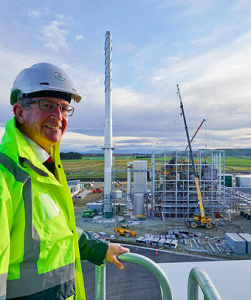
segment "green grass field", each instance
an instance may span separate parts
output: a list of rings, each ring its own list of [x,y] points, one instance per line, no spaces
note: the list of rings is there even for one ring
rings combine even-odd
[[[75,179],[79,179],[83,181],[103,181],[104,177],[104,157],[84,157],[80,160],[61,160],[68,180]],[[226,173],[247,172],[251,172],[251,157],[245,156],[238,157],[230,156],[225,157],[225,169]],[[126,170],[128,161],[142,160],[147,161],[148,168],[150,169],[151,165],[151,158],[137,158],[133,157],[117,156],[115,159],[115,164],[114,166],[116,171],[125,171],[123,172],[116,172],[116,180],[121,181],[126,180]],[[156,165],[160,162],[160,158],[156,158]],[[167,158],[167,162],[168,162],[170,158]]]
[[[240,157],[236,157],[231,156],[227,157],[226,156],[225,161],[226,171],[231,171],[231,170],[236,172],[237,171],[250,171],[251,169],[251,157],[244,156]]]

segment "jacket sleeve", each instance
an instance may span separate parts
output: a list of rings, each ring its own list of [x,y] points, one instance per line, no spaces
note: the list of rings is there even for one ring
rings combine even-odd
[[[96,264],[94,265],[99,265],[103,264],[107,251],[109,244],[105,241],[97,239],[92,238],[90,234],[86,232],[82,232],[82,233],[79,239],[79,247],[81,260],[87,260],[90,262]]]
[[[10,232],[12,224],[12,211],[10,197],[2,172],[0,170],[0,228],[1,237],[0,248],[0,299],[2,300],[6,299],[6,287],[10,255]]]

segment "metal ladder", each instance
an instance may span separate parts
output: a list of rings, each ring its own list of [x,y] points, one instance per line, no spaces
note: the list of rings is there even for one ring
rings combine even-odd
[[[204,270],[200,268],[196,267],[190,271],[188,281],[188,300],[198,300],[199,294],[199,285],[204,296],[204,300],[222,300],[222,299],[215,287],[210,278]],[[155,262],[148,258],[144,256],[138,254],[130,253],[124,253],[118,257],[120,261],[125,262],[137,264],[142,266],[149,270],[156,278],[160,285],[163,300],[172,300],[172,294],[170,285],[169,281],[164,272]],[[100,266],[96,266],[95,273],[95,300],[106,300],[106,264]]]

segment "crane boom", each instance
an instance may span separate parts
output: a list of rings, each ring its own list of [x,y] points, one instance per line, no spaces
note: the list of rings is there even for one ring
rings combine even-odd
[[[203,119],[201,123],[196,131],[190,141],[191,144],[193,140],[197,134],[203,124],[206,120],[207,119]],[[189,146],[189,144],[188,144],[185,149],[185,152]]]
[[[180,107],[182,114],[184,122],[186,134],[188,142],[189,151],[191,159],[194,176],[195,183],[197,192],[198,202],[200,210],[200,213],[202,218],[205,217],[204,209],[202,201],[201,193],[199,185],[198,175],[196,170],[194,161],[192,149],[189,134],[187,124],[185,116],[184,109],[180,92],[178,84],[177,85],[177,92],[179,97],[180,103]]]
[[[200,211],[200,216],[199,216],[195,214],[194,220],[196,221],[200,221],[202,225],[206,224],[207,227],[210,228],[212,227],[212,219],[206,216],[204,210],[203,202],[200,189],[198,175],[195,166],[192,149],[186,120],[185,116],[184,109],[180,92],[178,84],[177,85],[177,92],[179,97],[180,103],[180,107],[182,114],[184,122],[186,134],[188,142],[189,151],[191,159],[194,176],[195,183],[198,201],[198,203]],[[200,124],[202,125],[205,119],[204,119],[202,123]],[[197,131],[198,131],[201,126],[200,126]],[[195,222],[196,226],[198,225]]]
[[[203,119],[201,123],[196,131],[190,141],[191,144],[193,140],[197,134],[203,124],[206,120],[207,119]],[[182,158],[182,154],[178,160],[178,162],[179,164]],[[188,144],[185,149],[184,151],[186,151],[189,146],[189,144]]]

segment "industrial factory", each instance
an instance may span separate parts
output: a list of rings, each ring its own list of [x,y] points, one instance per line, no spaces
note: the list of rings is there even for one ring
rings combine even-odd
[[[178,85],[177,86],[180,103],[181,112],[183,116],[188,142],[189,151],[165,151],[161,154],[154,151],[151,156],[151,165],[147,165],[147,161],[142,160],[128,161],[126,169],[117,169],[113,164],[113,154],[114,146],[113,142],[112,123],[112,42],[111,33],[107,31],[105,37],[105,115],[104,138],[104,175],[103,198],[96,206],[106,219],[110,219],[118,214],[129,214],[134,220],[143,216],[150,218],[191,220],[189,224],[195,229],[199,224],[211,229],[215,218],[222,216],[231,221],[231,211],[239,211],[250,207],[250,195],[234,187],[250,186],[251,178],[243,175],[234,176],[225,173],[225,152],[221,150],[204,150],[192,151],[191,143],[194,137],[190,140],[184,109]],[[116,176],[120,172],[127,172],[126,189],[120,189],[116,187]]]
[[[112,112],[112,40],[110,32],[106,32],[105,41],[105,111],[104,144],[102,148],[104,152],[104,182],[80,182],[80,180],[72,180],[68,182],[73,198],[77,226],[91,233],[94,237],[126,244],[138,250],[145,249],[154,251],[156,258],[160,250],[166,253],[174,252],[184,255],[190,255],[194,258],[198,255],[212,259],[226,260],[230,257],[234,259],[250,259],[251,247],[251,232],[250,228],[251,212],[251,176],[243,174],[230,174],[226,173],[224,150],[211,150],[207,149],[193,151],[191,143],[196,134],[190,139],[183,105],[178,85],[177,86],[180,103],[180,107],[184,122],[188,145],[184,151],[153,151],[147,158],[137,157],[133,160],[129,159],[124,167],[115,166],[113,137]],[[226,280],[235,281],[236,285],[242,288],[242,282],[246,276],[248,265],[237,263],[242,273],[235,275],[226,268],[233,268],[232,262],[224,266],[219,262],[208,262],[198,265],[214,276],[222,294],[227,295],[226,299],[238,299],[225,286]],[[177,291],[186,286],[184,281],[181,285],[180,278],[186,267],[190,269],[195,266],[188,263],[176,264],[182,268],[168,273],[172,264],[163,263],[162,267],[170,279],[177,278]],[[210,278],[206,277],[205,281],[199,285],[208,287]],[[126,180],[122,182],[118,180],[120,173],[124,173]],[[214,290],[215,296],[218,292],[210,282],[210,292]],[[221,297],[208,297],[208,299],[222,299]],[[215,277],[221,273],[221,278]],[[172,299],[166,296],[162,299]]]
[[[104,152],[104,182],[80,182],[80,180],[72,180],[68,182],[74,201],[77,225],[93,233],[96,237],[138,244],[148,247],[163,248],[171,248],[177,251],[226,256],[231,254],[238,255],[249,255],[250,243],[251,197],[250,193],[251,183],[251,176],[243,174],[226,174],[225,150],[192,150],[192,142],[201,126],[206,120],[204,118],[191,140],[189,135],[184,109],[178,84],[177,87],[181,112],[187,137],[187,146],[184,151],[153,151],[145,160],[142,156],[135,157],[135,160],[129,159],[123,167],[116,166],[113,151],[115,147],[113,142],[112,107],[112,40],[110,32],[106,32],[105,39],[105,111],[104,144],[102,148]],[[120,173],[124,173],[124,181],[119,181]],[[240,241],[249,248],[237,246]]]

